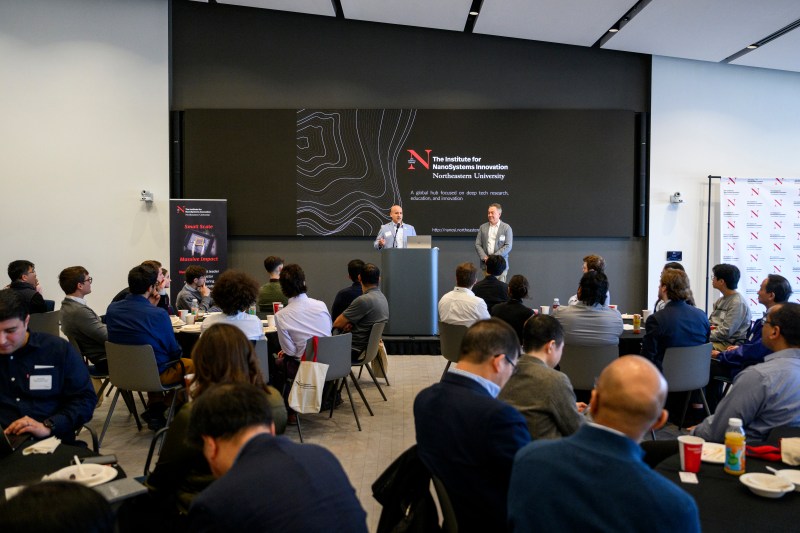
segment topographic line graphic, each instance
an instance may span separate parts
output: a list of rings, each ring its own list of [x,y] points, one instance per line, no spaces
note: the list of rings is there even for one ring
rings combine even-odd
[[[332,110],[318,110],[304,109],[297,112],[296,134],[297,166],[297,234],[305,235],[373,236],[386,220],[389,209],[392,205],[401,203],[396,173],[399,154],[412,130],[416,114],[414,109]]]

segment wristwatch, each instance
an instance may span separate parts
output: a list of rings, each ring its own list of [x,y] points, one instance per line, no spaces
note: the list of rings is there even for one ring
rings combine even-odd
[[[52,432],[55,425],[54,421],[50,418],[48,418],[43,421],[43,425],[47,428]]]

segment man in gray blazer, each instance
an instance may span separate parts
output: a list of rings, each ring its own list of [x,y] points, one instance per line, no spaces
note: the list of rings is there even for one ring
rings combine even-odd
[[[89,359],[100,373],[107,373],[107,366],[105,350],[105,342],[108,336],[106,327],[96,313],[86,304],[85,297],[92,292],[92,279],[86,269],[81,266],[74,266],[63,269],[59,276],[59,284],[66,295],[61,304],[61,312],[60,317],[62,330],[68,338],[76,343],[82,355]]]
[[[390,211],[391,222],[382,225],[374,242],[374,248],[378,250],[385,248],[407,248],[407,238],[411,236],[416,236],[415,228],[408,224],[403,223],[403,212],[402,207],[398,205],[393,205]]]
[[[488,222],[481,225],[478,232],[475,243],[475,247],[483,270],[486,271],[486,261],[489,255],[501,255],[506,261],[506,269],[501,275],[497,276],[498,280],[505,282],[509,266],[508,256],[512,248],[513,234],[511,226],[501,221],[502,208],[500,204],[494,203],[488,207]]]

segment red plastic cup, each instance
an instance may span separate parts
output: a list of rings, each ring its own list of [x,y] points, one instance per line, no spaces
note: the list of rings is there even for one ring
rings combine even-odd
[[[277,313],[279,311],[281,304],[281,302],[274,302],[272,303],[273,307],[273,313]]]
[[[685,435],[678,438],[680,457],[681,471],[697,473],[700,469],[702,450],[704,439],[696,436]]]

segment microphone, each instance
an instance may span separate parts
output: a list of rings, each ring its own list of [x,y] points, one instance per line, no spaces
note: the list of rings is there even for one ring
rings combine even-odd
[[[400,228],[401,224],[399,222],[396,226],[396,229],[394,237],[393,246],[393,247],[397,248],[397,234]]]

